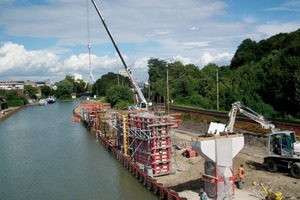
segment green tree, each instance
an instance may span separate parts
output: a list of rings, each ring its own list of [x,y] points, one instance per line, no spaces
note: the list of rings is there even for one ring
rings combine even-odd
[[[148,60],[148,71],[150,83],[154,83],[162,79],[166,79],[167,63],[167,62],[156,58],[152,58]]]
[[[75,81],[72,77],[72,76],[67,75],[65,78],[65,80],[70,81],[68,82],[74,83]]]
[[[40,90],[41,89],[42,96],[47,97],[51,95],[52,94],[52,90],[49,86],[43,85],[45,86],[41,86]]]
[[[6,90],[2,89],[0,89],[0,95],[3,96],[6,92]]]
[[[33,99],[37,99],[38,89],[37,87],[34,87],[30,85],[25,85],[24,87],[25,95],[26,93],[29,97],[29,98]]]
[[[120,85],[131,85],[129,78],[118,74],[112,73],[114,72],[110,72],[104,75],[93,84],[93,88],[92,90],[93,94],[101,96],[106,96],[108,91],[110,88],[111,87],[119,84]]]
[[[20,95],[16,92],[18,91],[13,90],[12,91],[6,92],[4,96],[7,101],[16,100],[21,100],[22,99]]]
[[[73,86],[72,82],[71,82],[67,80],[63,80],[56,83],[57,89],[57,94],[59,99],[69,99],[71,98],[71,94],[73,91]]]
[[[133,93],[131,89],[127,86],[121,85],[115,85],[113,86],[112,86],[108,89],[106,97],[107,101],[112,105],[113,108],[117,103],[124,101],[122,102],[128,102],[132,104],[133,102]]]
[[[79,79],[75,81],[71,76],[67,75],[65,78],[65,80],[69,81],[71,84],[72,82],[73,88],[72,92],[79,94],[79,95],[87,91],[91,86],[90,84],[87,84],[87,88],[85,88],[86,83],[82,80],[79,80]]]
[[[258,61],[260,58],[262,53],[259,45],[254,41],[253,42],[250,38],[246,39],[239,45],[237,50],[233,58],[232,59],[230,67],[233,69],[235,69],[243,65],[252,61]]]
[[[76,80],[74,83],[74,92],[78,94],[81,94],[87,91],[85,87],[85,83],[86,84],[83,80]]]

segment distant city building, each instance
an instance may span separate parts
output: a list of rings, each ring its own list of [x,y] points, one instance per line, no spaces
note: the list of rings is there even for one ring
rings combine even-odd
[[[82,77],[82,75],[80,74],[74,73],[70,76],[76,81],[79,80],[83,80]]]
[[[7,90],[24,90],[24,86],[27,85],[31,85],[32,87],[36,87],[47,86],[51,87],[51,84],[49,79],[44,80],[46,81],[41,81],[33,82],[29,80],[25,81],[0,81],[0,89]]]
[[[26,81],[25,85],[30,85],[34,87],[38,87],[45,86],[51,87],[50,80],[51,79],[47,79],[44,81],[40,81],[32,82],[29,80]]]
[[[19,89],[23,90],[24,88],[24,81],[0,81],[0,89],[7,90],[15,90]]]

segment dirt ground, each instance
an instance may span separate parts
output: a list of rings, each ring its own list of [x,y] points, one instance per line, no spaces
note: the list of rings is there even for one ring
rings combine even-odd
[[[283,195],[283,199],[300,199],[300,179],[295,179],[289,175],[288,171],[282,171],[274,173],[268,172],[263,164],[263,159],[266,155],[265,138],[249,135],[245,132],[245,144],[243,148],[233,160],[236,170],[240,164],[244,164],[245,174],[245,184],[243,190],[236,189],[235,195],[235,199],[265,199],[266,195],[259,183],[261,183],[271,191],[275,192],[280,191]],[[182,156],[182,153],[191,146],[192,137],[194,137],[207,132],[209,124],[202,124],[190,121],[184,121],[175,132],[175,141],[182,144],[185,148],[175,151],[174,156],[173,168],[175,168],[176,173],[167,176],[157,177],[158,181],[167,187],[177,192],[181,197],[185,197],[188,199],[199,199],[198,195],[199,189],[203,187],[203,183],[200,178],[204,170],[203,165],[205,160],[200,156],[189,158]],[[242,129],[235,132],[243,133]]]

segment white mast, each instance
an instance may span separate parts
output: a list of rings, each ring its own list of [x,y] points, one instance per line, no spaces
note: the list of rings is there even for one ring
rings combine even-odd
[[[89,60],[89,76],[86,82],[85,88],[87,88],[87,86],[89,82],[89,81],[93,81],[94,84],[95,80],[95,79],[92,73],[91,55],[91,50],[90,37],[89,28],[90,30],[89,23],[89,13],[88,4],[88,0],[86,0],[87,16],[87,30],[88,44]]]
[[[95,82],[95,79],[92,73],[91,57],[90,48],[90,42],[88,42],[89,57],[89,76],[87,81],[85,87],[86,88],[89,81],[91,81]]]

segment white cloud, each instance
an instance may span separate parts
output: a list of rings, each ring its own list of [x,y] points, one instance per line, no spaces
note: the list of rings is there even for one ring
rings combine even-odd
[[[69,75],[76,72],[87,76],[89,72],[89,54],[72,55],[63,61],[60,61],[59,56],[54,53],[50,51],[45,50],[35,51],[29,51],[24,48],[24,46],[9,42],[6,42],[0,49],[0,59],[1,73],[0,78],[6,76],[11,80],[16,78],[25,77],[20,80],[29,79],[26,77],[31,77],[38,76],[34,79],[43,80],[49,78],[55,81],[58,81],[64,79],[66,75]],[[107,56],[98,57],[95,55],[91,54],[91,67],[98,77],[110,71],[117,72],[122,66],[117,55],[111,58]],[[127,59],[126,55],[123,55],[124,59]]]
[[[147,69],[148,61],[150,58],[140,57],[142,58],[137,58],[139,59],[135,60],[133,67],[131,67],[134,71],[134,69],[141,70],[145,70]]]
[[[300,2],[297,0],[291,0],[287,1],[283,2],[284,3],[277,7],[272,7],[265,10],[272,11],[287,11],[296,12],[300,12]]]
[[[298,22],[278,23],[280,22],[270,22],[268,23],[259,25],[256,27],[256,31],[261,33],[265,34],[265,38],[264,39],[279,33],[283,33],[290,32],[297,30],[300,26],[300,23]]]
[[[57,64],[59,59],[58,56],[50,52],[44,50],[36,51],[27,51],[22,44],[20,45],[9,42],[6,42],[0,49],[0,58],[1,74],[27,74],[32,75],[38,73],[47,73],[51,68]]]
[[[202,67],[210,63],[216,63],[225,64],[229,63],[229,62],[233,56],[233,55],[227,52],[226,52],[219,54],[213,54],[206,52],[204,52],[200,59],[199,66]]]
[[[180,55],[177,55],[175,56],[170,59],[165,59],[169,61],[168,62],[180,61],[181,63],[185,65],[190,64],[196,64],[196,59],[195,61],[194,59],[195,62],[193,62],[193,60],[189,57],[184,57]]]
[[[134,0],[127,0],[117,1],[103,0],[98,4],[107,24],[120,48],[126,62],[137,76],[137,79],[143,79],[147,74],[147,60],[152,57],[163,59],[180,61],[184,64],[191,63],[201,67],[209,63],[215,63],[219,65],[229,64],[232,57],[237,47],[244,39],[249,38],[259,41],[278,33],[294,31],[300,27],[299,22],[290,17],[288,21],[283,21],[279,18],[271,22],[266,22],[254,13],[247,13],[247,17],[236,11],[234,18],[232,13],[228,13],[230,4],[222,0],[191,0],[187,1],[177,0],[167,0],[163,1],[155,0],[146,1]],[[117,73],[120,69],[124,68],[91,2],[89,0],[89,16],[86,12],[86,1],[78,0],[66,0],[44,1],[48,4],[33,5],[29,4],[13,7],[14,2],[5,0],[6,4],[0,13],[0,38],[4,45],[0,47],[0,63],[1,71],[0,78],[19,75],[23,77],[33,77],[38,74],[37,78],[43,78],[47,76],[56,80],[61,80],[67,75],[75,72],[87,77],[89,72],[89,53],[82,53],[82,49],[86,47],[89,32],[92,48],[91,61],[93,74],[96,78],[110,71]],[[280,7],[282,11],[294,8],[299,10],[299,1],[289,1]],[[269,12],[278,12],[279,7],[266,9]],[[6,36],[16,39],[10,43],[6,43]],[[89,30],[87,30],[87,16],[89,21]],[[20,42],[16,38],[21,37]]]
[[[253,24],[257,22],[257,18],[251,15],[249,15],[244,17],[243,18],[243,22],[247,23],[248,24]]]

